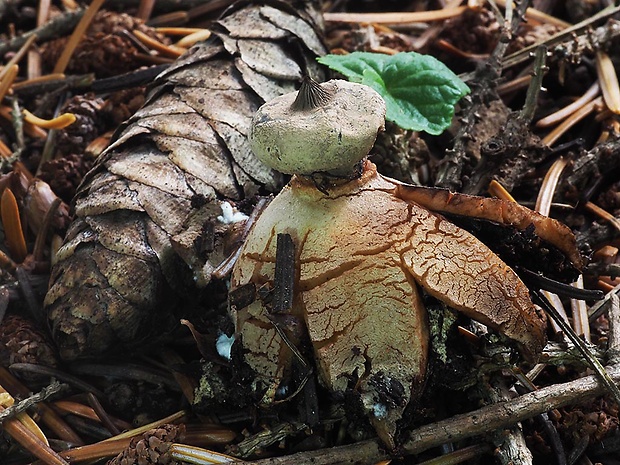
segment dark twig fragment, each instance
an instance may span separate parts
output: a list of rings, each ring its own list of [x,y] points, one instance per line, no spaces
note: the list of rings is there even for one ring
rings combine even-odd
[[[582,289],[566,284],[557,281],[546,277],[541,274],[533,272],[519,266],[517,269],[524,281],[530,283],[534,286],[557,294],[569,298],[581,300],[602,300],[605,294],[600,290],[586,289]]]
[[[296,270],[295,261],[295,245],[292,238],[289,234],[278,234],[277,239],[277,243],[273,305],[273,313],[284,313],[289,311],[292,307],[293,303],[295,275]]]
[[[115,365],[91,363],[82,363],[78,364],[73,364],[71,368],[74,373],[84,375],[110,377],[128,380],[135,380],[149,383],[157,385],[162,385],[174,391],[179,391],[180,389],[177,383],[168,373],[138,365],[128,363]]]
[[[80,390],[87,392],[92,392],[99,397],[103,397],[104,393],[77,377],[69,375],[69,374],[61,370],[40,365],[25,363],[14,363],[9,368],[11,372],[34,373],[41,375],[47,375],[65,382]]]
[[[162,64],[160,65],[152,66],[145,69],[138,69],[138,70],[107,78],[99,79],[93,81],[90,90],[96,93],[107,93],[139,86],[147,85],[153,81],[155,77],[168,68],[170,64]]]
[[[88,393],[87,397],[89,405],[93,408],[100,420],[111,433],[113,435],[117,435],[121,433],[119,429],[114,423],[101,404],[96,396],[92,393]]]

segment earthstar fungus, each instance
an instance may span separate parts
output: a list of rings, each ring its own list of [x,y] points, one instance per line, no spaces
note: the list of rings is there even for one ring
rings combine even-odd
[[[485,324],[515,341],[524,357],[535,361],[546,343],[546,317],[533,306],[528,290],[513,270],[475,236],[409,199],[416,196],[416,189],[380,175],[366,157],[384,123],[385,106],[381,97],[367,86],[336,80],[319,85],[305,81],[300,91],[279,97],[260,108],[254,119],[250,140],[256,155],[268,166],[296,176],[268,206],[250,231],[232,275],[231,291],[253,283],[257,290],[273,288],[278,234],[289,234],[295,244],[296,271],[290,315],[304,324],[307,335],[290,332],[282,339],[282,328],[277,328],[270,302],[259,294],[253,302],[242,308],[230,307],[246,363],[256,372],[255,388],[266,406],[274,401],[279,390],[289,386],[294,355],[289,345],[310,341],[321,383],[333,393],[356,389],[369,418],[381,438],[393,448],[396,425],[409,401],[420,395],[425,379],[429,340],[426,312],[420,297],[420,287],[449,306]],[[516,205],[500,222],[522,227],[522,216],[535,218],[534,228],[559,231],[574,248],[574,238],[566,226]],[[435,207],[447,206],[464,197],[442,191],[429,202]],[[493,199],[473,198],[479,207],[469,213],[484,218],[490,214],[483,208]],[[330,186],[317,187],[316,174],[326,175]],[[428,189],[419,197],[423,199],[434,189]]]

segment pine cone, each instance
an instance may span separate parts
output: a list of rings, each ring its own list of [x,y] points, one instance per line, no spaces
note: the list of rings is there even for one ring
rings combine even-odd
[[[105,102],[102,111],[107,122],[111,127],[115,128],[128,119],[139,109],[144,105],[146,90],[144,87],[136,87],[119,91],[112,94]]]
[[[64,154],[75,153],[83,153],[88,144],[99,135],[98,113],[103,107],[103,100],[95,97],[93,93],[84,95],[77,95],[68,101],[62,108],[61,113],[71,113],[75,115],[77,119],[74,123],[62,130],[58,131],[56,142],[58,150]]]
[[[61,158],[45,162],[41,168],[40,178],[48,183],[56,195],[69,204],[74,196],[77,188],[85,175],[92,167],[94,163],[93,159],[87,155],[70,154]]]
[[[552,24],[545,23],[533,26],[525,25],[520,32],[520,33],[510,44],[506,53],[509,54],[514,53],[522,49],[532,45],[544,42],[561,30],[557,26]]]
[[[485,8],[478,10],[467,10],[461,15],[451,20],[446,21],[441,38],[453,44],[463,51],[478,54],[491,53],[497,43],[500,31],[500,27],[493,12]]]
[[[52,345],[38,329],[36,329],[32,322],[29,320],[17,315],[7,315],[2,321],[0,325],[0,359],[2,366],[7,367],[14,363],[30,363],[54,367],[58,365],[57,357]]]
[[[166,465],[182,465],[182,463],[172,459],[168,453],[169,448],[172,443],[181,441],[185,431],[184,425],[175,425],[167,424],[160,427],[148,431],[140,436],[133,438],[129,446],[112,460],[108,461],[107,465],[147,465],[151,464]]]
[[[171,414],[177,410],[178,406],[178,402],[175,396],[163,386],[139,381],[132,381],[126,380],[108,385],[104,390],[106,403],[109,407],[111,412],[130,420],[134,426],[141,426],[155,421],[163,416]]]
[[[399,180],[403,182],[418,184],[424,182],[419,173],[420,168],[429,163],[430,153],[428,148],[423,140],[409,131],[405,131],[393,123],[387,122],[385,131],[379,133],[371,154],[370,160],[377,165],[379,171],[385,175]]]
[[[75,51],[67,68],[67,72],[81,74],[94,72],[97,77],[107,77],[131,71],[135,69],[141,64],[137,56],[138,50],[126,34],[136,29],[160,41],[165,43],[166,38],[158,34],[152,29],[136,18],[124,13],[119,13],[102,10],[95,16],[85,36],[80,42]],[[68,40],[67,36],[44,44],[42,48],[42,55],[45,65],[52,69],[60,56]]]

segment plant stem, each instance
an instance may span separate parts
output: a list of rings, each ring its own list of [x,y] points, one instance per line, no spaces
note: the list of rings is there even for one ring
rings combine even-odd
[[[500,17],[497,22],[503,24],[499,40],[490,57],[479,64],[469,80],[472,86],[471,105],[462,112],[464,116],[461,120],[461,126],[458,132],[453,149],[447,153],[439,169],[435,186],[459,191],[462,186],[461,176],[463,167],[468,165],[469,159],[466,148],[474,128],[479,121],[478,115],[483,108],[488,105],[490,101],[498,99],[496,88],[496,83],[502,72],[502,60],[524,14],[529,2],[524,0],[519,3],[516,12],[507,7],[505,21]]]

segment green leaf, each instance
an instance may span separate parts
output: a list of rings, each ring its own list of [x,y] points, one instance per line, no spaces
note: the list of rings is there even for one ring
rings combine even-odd
[[[400,53],[391,55],[363,52],[355,52],[347,55],[328,55],[318,58],[319,62],[344,75],[351,81],[370,86],[382,96],[386,103],[386,119],[395,123],[405,129],[427,132],[434,135],[440,134],[450,125],[454,112],[454,105],[471,90],[445,65],[433,57],[412,52]]]

